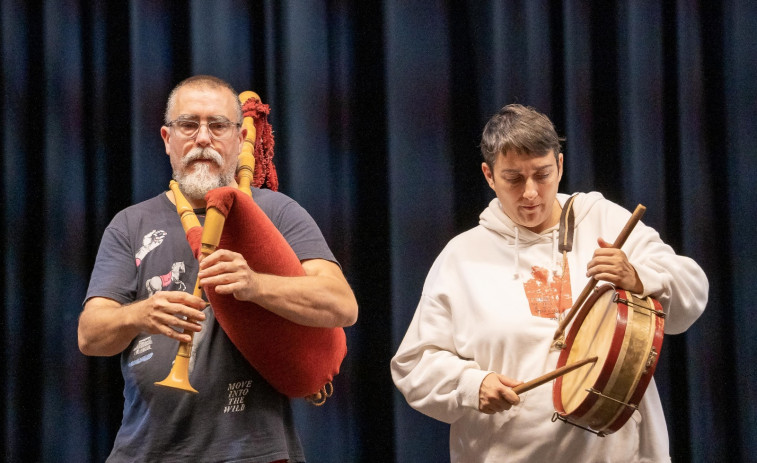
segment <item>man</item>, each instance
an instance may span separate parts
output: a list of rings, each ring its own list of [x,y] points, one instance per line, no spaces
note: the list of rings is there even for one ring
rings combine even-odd
[[[124,418],[108,461],[305,461],[293,424],[289,400],[269,386],[238,352],[215,321],[213,313],[204,300],[191,294],[198,274],[198,265],[186,240],[175,207],[173,194],[168,192],[119,212],[105,231],[78,326],[79,349],[86,355],[109,356],[120,353],[125,385]],[[256,273],[239,253],[219,249],[199,263],[200,284],[215,285],[218,294],[232,294],[238,300],[253,302],[289,320],[306,326],[337,327],[352,325],[357,318],[357,304],[354,295],[314,221],[297,203],[280,193],[253,188],[253,198],[282,233],[302,263],[306,276],[293,278]],[[242,112],[236,92],[228,83],[211,76],[195,76],[180,83],[169,96],[161,133],[177,182],[194,209],[203,210],[205,193],[220,186],[237,186],[234,173],[247,130],[241,128]],[[191,383],[200,392],[197,396],[153,384],[165,378],[176,354],[178,341],[191,342],[189,332],[194,332]]]
[[[417,310],[391,365],[394,382],[413,408],[451,425],[450,448],[452,462],[587,461],[596,462],[669,461],[667,430],[658,393],[652,380],[638,409],[620,430],[601,439],[579,428],[550,420],[554,412],[551,386],[540,386],[518,396],[511,388],[555,369],[560,352],[551,345],[556,329],[589,277],[659,300],[666,314],[666,333],[679,333],[686,330],[705,309],[709,285],[701,268],[691,259],[676,254],[655,231],[639,222],[621,250],[610,247],[631,214],[596,192],[576,195],[572,205],[575,221],[572,251],[560,254],[558,244],[562,211],[570,197],[557,192],[565,162],[554,127],[546,116],[521,105],[507,105],[487,123],[482,136],[483,174],[496,196],[480,216],[480,225],[452,239],[435,261],[428,275]]]

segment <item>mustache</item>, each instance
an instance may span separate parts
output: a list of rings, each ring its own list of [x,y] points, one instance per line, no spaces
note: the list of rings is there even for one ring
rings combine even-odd
[[[199,160],[209,160],[221,167],[223,166],[223,158],[217,151],[212,148],[208,147],[203,148],[197,147],[191,150],[187,155],[182,158],[182,166],[186,167],[192,162]]]

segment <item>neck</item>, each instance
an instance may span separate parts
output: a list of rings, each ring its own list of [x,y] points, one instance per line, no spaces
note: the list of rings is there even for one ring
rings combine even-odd
[[[194,209],[204,209],[206,206],[204,199],[198,200],[194,200],[189,198],[185,198],[190,205]],[[173,191],[169,190],[165,194],[172,203],[176,206],[176,200]]]
[[[562,208],[558,200],[555,198],[552,210],[552,213],[550,221],[550,227],[557,225],[559,223],[561,214],[562,212]]]
[[[198,199],[193,199],[186,197],[185,198],[189,203],[193,209],[206,209],[206,204],[204,198]],[[176,201],[174,193],[169,189],[166,193],[166,195],[171,202],[176,206]],[[238,184],[236,180],[237,179],[233,179],[231,183],[232,184],[226,185],[234,188],[238,188]]]

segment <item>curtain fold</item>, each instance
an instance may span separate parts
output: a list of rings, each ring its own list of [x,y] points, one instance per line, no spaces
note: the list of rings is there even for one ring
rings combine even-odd
[[[119,2],[0,0],[0,66],[1,220],[3,235],[1,385],[5,397],[0,433],[5,461],[104,461],[122,417],[122,382],[117,358],[87,358],[79,353],[75,328],[102,231],[118,210],[165,190],[172,171],[159,133],[167,94],[176,83],[192,74],[209,73],[229,81],[238,91],[255,90],[270,106],[281,189],[308,209],[325,234],[357,296],[360,307],[359,323],[347,329],[349,353],[335,384],[336,394],[320,409],[297,401],[294,409],[309,462],[436,462],[448,459],[448,427],[410,409],[392,384],[388,365],[413,314],[428,269],[449,238],[478,224],[478,216],[493,195],[480,172],[479,136],[487,119],[503,105],[517,101],[547,113],[566,140],[562,192],[596,190],[631,210],[640,202],[648,207],[644,220],[678,251],[699,261],[710,279],[710,301],[704,315],[687,333],[666,337],[656,377],[666,413],[674,462],[749,461],[757,450],[757,393],[752,276],[757,260],[757,206],[752,194],[757,165],[753,136],[757,131],[757,4],[745,0],[660,2],[619,0],[604,2],[389,0],[383,2],[240,0],[174,2],[163,0]]]

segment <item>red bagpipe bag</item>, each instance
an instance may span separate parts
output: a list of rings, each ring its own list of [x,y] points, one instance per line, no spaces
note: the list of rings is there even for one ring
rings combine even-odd
[[[203,287],[220,325],[232,342],[245,358],[277,391],[291,398],[305,397],[317,394],[334,379],[347,352],[345,332],[342,328],[322,328],[299,325],[250,302],[240,301],[229,295],[216,294],[213,287]],[[290,277],[305,276],[299,259],[276,227],[250,196],[233,187],[221,187],[206,194],[206,208],[215,208],[226,218],[218,247],[240,253],[255,272]],[[202,228],[194,227],[187,231],[187,238],[196,256],[200,256]]]

